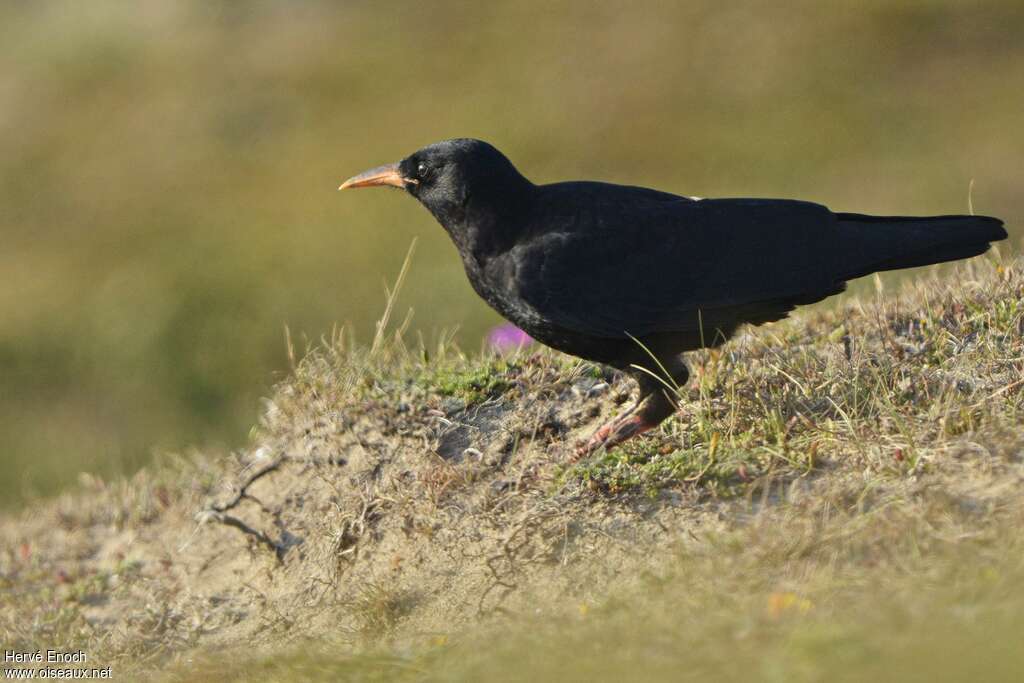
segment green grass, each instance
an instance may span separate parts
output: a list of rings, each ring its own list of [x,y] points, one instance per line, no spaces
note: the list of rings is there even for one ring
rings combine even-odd
[[[726,453],[717,453],[710,447],[671,451],[664,454],[637,447],[617,448],[608,453],[601,454],[569,469],[566,476],[578,479],[586,485],[602,492],[613,493],[639,491],[654,497],[661,488],[686,484],[699,485],[710,495],[717,497],[728,497],[744,491],[744,484],[761,476],[771,458],[770,454],[739,450],[732,450]]]
[[[500,397],[515,385],[515,377],[519,369],[515,364],[502,360],[473,362],[469,367],[443,367],[432,371],[420,379],[420,383],[425,389],[444,396],[458,398],[468,405],[478,404],[486,400]]]

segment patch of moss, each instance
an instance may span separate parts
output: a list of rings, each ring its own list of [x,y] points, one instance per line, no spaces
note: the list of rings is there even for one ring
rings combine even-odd
[[[465,367],[441,368],[421,378],[421,384],[425,389],[441,395],[462,399],[468,406],[498,397],[510,390],[515,384],[515,379],[520,372],[519,365],[502,360],[496,360],[491,362]]]
[[[676,450],[668,453],[653,453],[628,447],[617,448],[575,466],[566,473],[567,477],[575,478],[592,488],[609,493],[638,492],[653,496],[663,489],[686,484],[699,485],[715,496],[730,497],[742,492],[748,482],[756,478],[763,470],[762,458],[753,451],[712,452],[702,447]]]

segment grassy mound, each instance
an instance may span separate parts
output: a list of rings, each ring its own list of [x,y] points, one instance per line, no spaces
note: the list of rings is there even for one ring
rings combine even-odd
[[[335,338],[306,356],[268,402],[249,451],[218,458],[196,454],[116,484],[85,478],[79,491],[0,521],[0,633],[7,648],[76,647],[123,675],[156,667],[179,680],[429,680],[682,678],[812,680],[871,676],[948,677],[983,667],[989,680],[1013,674],[1024,662],[1014,635],[1023,622],[1021,391],[1024,384],[1024,264],[980,259],[943,280],[923,276],[914,289],[829,311],[811,311],[743,336],[718,351],[694,354],[681,415],[623,448],[575,462],[572,447],[629,399],[630,381],[593,365],[541,350],[501,359],[468,360],[445,348],[407,347],[398,337],[367,352]]]

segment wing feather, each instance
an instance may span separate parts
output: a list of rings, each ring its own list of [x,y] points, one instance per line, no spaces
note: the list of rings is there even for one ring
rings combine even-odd
[[[651,333],[707,329],[731,321],[760,323],[784,317],[795,305],[816,300],[840,290],[844,284],[836,279],[836,217],[825,207],[814,203],[785,200],[736,199],[680,201],[654,201],[638,206],[635,201],[589,206],[560,206],[561,223],[519,246],[508,255],[516,271],[517,296],[540,316],[560,326],[595,336],[620,338],[628,334],[639,337]]]

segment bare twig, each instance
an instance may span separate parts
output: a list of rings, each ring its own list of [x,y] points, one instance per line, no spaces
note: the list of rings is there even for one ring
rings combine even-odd
[[[275,555],[279,561],[282,559],[284,547],[279,544],[262,532],[252,527],[240,519],[234,516],[212,510],[208,510],[203,512],[203,517],[201,521],[215,521],[233,527],[254,538],[259,542],[267,546],[274,551]]]
[[[272,549],[280,562],[286,549],[284,545],[275,541],[265,533],[256,529],[237,517],[225,513],[240,504],[243,499],[250,499],[266,512],[270,512],[260,501],[248,493],[249,487],[259,479],[279,469],[286,458],[282,456],[250,474],[239,487],[235,495],[228,502],[221,504],[212,504],[206,509],[200,512],[196,517],[200,524],[212,521],[233,527],[254,538],[260,543]]]
[[[251,498],[247,493],[249,487],[258,480],[266,475],[279,469],[286,458],[281,457],[276,460],[253,472],[238,489],[236,495],[228,502],[220,505],[214,504],[210,506],[210,510],[218,513],[222,513],[235,507],[245,498]]]

